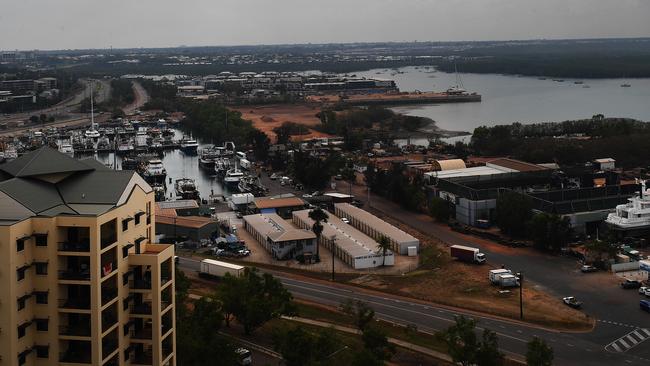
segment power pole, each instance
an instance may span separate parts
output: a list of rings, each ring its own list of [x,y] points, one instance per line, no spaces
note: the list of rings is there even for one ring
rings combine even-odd
[[[335,261],[334,256],[335,258],[336,244],[336,235],[334,235],[331,239],[332,244],[331,249],[331,281],[334,282],[335,278],[335,266],[334,268],[335,262],[334,264]]]

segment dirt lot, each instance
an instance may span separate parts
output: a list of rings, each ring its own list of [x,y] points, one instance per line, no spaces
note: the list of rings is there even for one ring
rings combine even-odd
[[[276,135],[272,130],[286,122],[291,122],[306,126],[310,128],[310,134],[296,136],[292,136],[292,141],[301,141],[319,137],[327,137],[330,135],[313,130],[311,127],[321,124],[320,120],[315,115],[321,110],[316,106],[301,104],[283,104],[281,105],[272,105],[250,106],[234,108],[242,114],[242,118],[252,121],[254,127],[266,133],[274,143],[276,139]]]

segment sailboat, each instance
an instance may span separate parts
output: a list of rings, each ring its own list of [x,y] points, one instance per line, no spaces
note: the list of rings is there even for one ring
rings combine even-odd
[[[92,81],[90,82],[91,86],[90,90],[91,112],[91,127],[90,129],[85,131],[85,137],[91,139],[95,141],[100,137],[100,133],[97,131],[96,126],[94,120],[94,101],[93,97],[94,91],[94,85]]]
[[[460,76],[457,71],[457,66],[455,62],[454,63],[455,74],[456,80],[456,85],[452,86],[446,90],[446,94],[451,95],[463,95],[467,94],[467,92],[464,88],[461,77]]]

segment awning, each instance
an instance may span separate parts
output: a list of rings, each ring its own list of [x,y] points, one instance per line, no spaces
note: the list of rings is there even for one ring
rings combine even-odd
[[[141,210],[139,211],[134,215],[137,217],[145,214],[145,212]]]
[[[134,246],[134,244],[132,243],[127,243],[127,244],[123,246],[123,250],[125,249],[127,250]]]
[[[128,222],[133,220],[135,219],[131,216],[128,216],[121,221],[126,222]]]
[[[137,244],[138,244],[146,239],[146,237],[142,236],[134,240],[136,245]]]
[[[21,241],[30,239],[33,236],[30,234],[26,235],[25,235],[21,237],[17,238],[17,241]]]
[[[24,295],[20,297],[18,297],[19,302],[20,301],[25,300],[31,297],[32,295],[33,294],[29,293]]]

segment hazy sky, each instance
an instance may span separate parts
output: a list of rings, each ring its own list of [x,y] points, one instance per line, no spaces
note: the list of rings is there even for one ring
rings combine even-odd
[[[650,36],[650,1],[646,0],[45,0],[0,0],[0,49],[43,49],[171,46],[186,45],[219,45],[372,41],[480,40],[559,38],[628,37]]]

